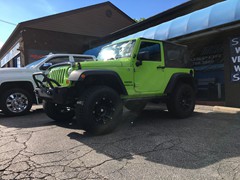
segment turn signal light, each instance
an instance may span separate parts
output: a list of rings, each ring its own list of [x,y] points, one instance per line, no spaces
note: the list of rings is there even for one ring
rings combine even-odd
[[[85,74],[81,74],[80,78],[81,77],[83,79],[85,79],[86,75]]]

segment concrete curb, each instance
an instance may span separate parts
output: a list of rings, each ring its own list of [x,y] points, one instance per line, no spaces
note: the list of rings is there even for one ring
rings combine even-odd
[[[228,113],[233,114],[240,113],[240,108],[236,108],[221,106],[214,106],[213,109],[213,111],[218,112]]]

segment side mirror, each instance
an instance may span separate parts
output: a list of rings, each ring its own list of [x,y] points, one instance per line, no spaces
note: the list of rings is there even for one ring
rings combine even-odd
[[[141,51],[143,52],[139,52],[137,56],[137,60],[142,60],[140,61],[147,60],[148,60],[150,56],[148,51]]]
[[[138,66],[142,65],[142,61],[144,60],[148,60],[149,58],[149,52],[147,51],[141,51],[143,52],[139,52],[137,56],[136,66],[138,67]]]
[[[40,70],[47,70],[51,65],[52,67],[52,63],[44,63],[40,68]]]
[[[138,66],[142,65],[142,61],[141,60],[137,60],[136,63],[137,68]]]

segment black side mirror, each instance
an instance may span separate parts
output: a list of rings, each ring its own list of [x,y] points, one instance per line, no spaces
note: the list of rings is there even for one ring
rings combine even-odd
[[[149,52],[147,51],[141,51],[143,52],[139,52],[137,56],[136,66],[138,66],[142,65],[142,61],[144,60],[148,60],[149,58]]]
[[[142,61],[141,60],[137,60],[136,63],[137,68],[138,66],[142,65]]]
[[[44,63],[40,68],[40,70],[47,70],[51,65],[52,67],[52,63]]]
[[[151,57],[150,56],[148,51],[141,51],[143,52],[139,52],[137,56],[137,60],[142,60],[140,61],[147,60]]]

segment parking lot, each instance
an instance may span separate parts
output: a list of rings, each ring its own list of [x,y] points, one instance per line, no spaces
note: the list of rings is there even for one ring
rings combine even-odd
[[[152,179],[240,179],[240,114],[236,113],[228,113],[214,112],[210,106],[197,106],[194,114],[191,118],[179,120],[173,119],[168,112],[156,106],[148,106],[141,114],[137,114],[127,111],[124,112],[123,123],[113,132],[107,135],[101,136],[92,136],[81,130],[75,128],[75,122],[56,123],[46,116],[40,107],[35,107],[30,114],[20,117],[6,117],[0,114],[0,175],[1,179]]]

